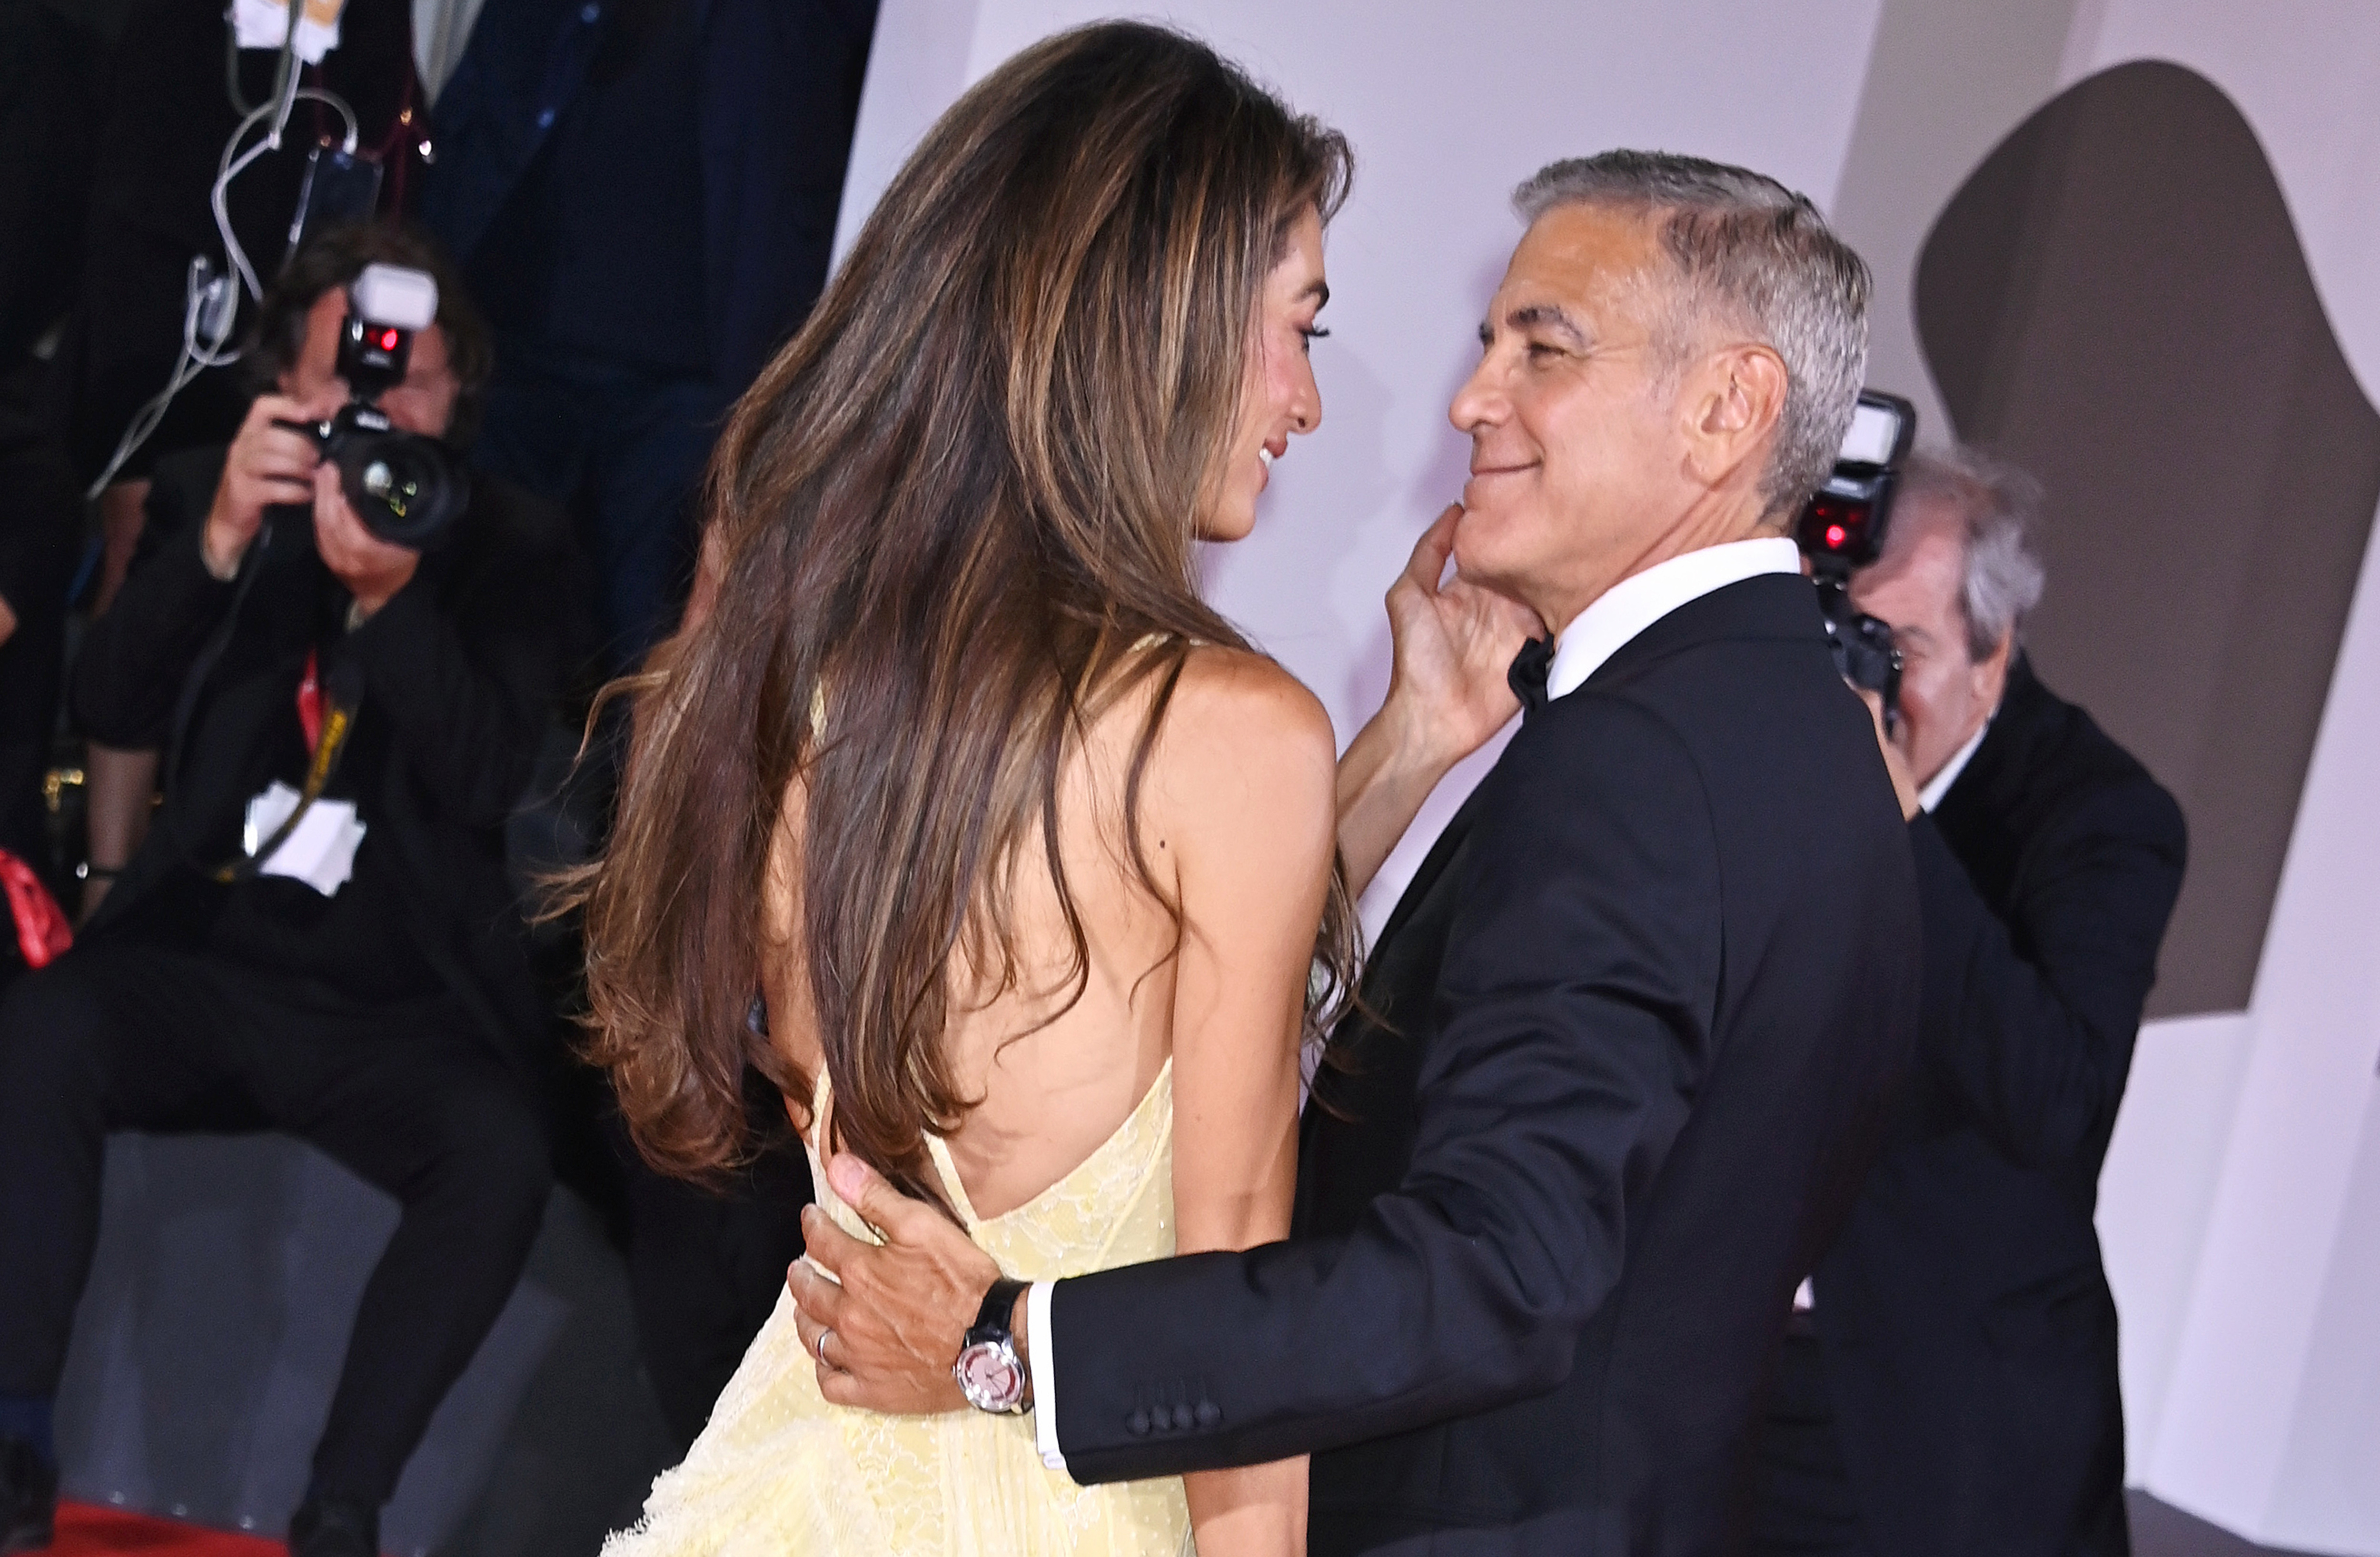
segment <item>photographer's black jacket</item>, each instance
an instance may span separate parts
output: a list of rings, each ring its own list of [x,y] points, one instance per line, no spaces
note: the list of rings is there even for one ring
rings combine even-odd
[[[1054,1285],[1050,1325],[1059,1442],[1077,1480],[1137,1478],[1315,1451],[1309,1548],[1318,1553],[1681,1557],[1729,1551],[1741,1529],[1761,1392],[1801,1274],[1837,1228],[1873,1150],[1884,1094],[1906,1063],[1917,1016],[1920,956],[1909,846],[1868,716],[1837,675],[1811,585],[1782,574],[1742,580],[1681,605],[1619,650],[1578,688],[1532,713],[1405,891],[1364,977],[1366,1002],[1388,1025],[1350,1017],[1347,1073],[1326,1072],[1305,1123],[1293,1241],[1105,1271]]]
[[[2020,657],[1991,729],[1934,813],[1911,823],[1927,950],[1921,1064],[1881,1158],[1840,1238],[1815,1275],[1815,1314],[1836,1425],[1869,1549],[1881,1557],[2127,1551],[2116,1317],[2093,1223],[2096,1187],[2185,857],[2184,820],[2170,796],[2082,711],[2046,690]]]
[[[504,825],[527,789],[540,744],[586,639],[584,571],[560,513],[488,477],[475,477],[468,510],[422,560],[413,579],[354,633],[332,632],[323,671],[340,655],[361,668],[363,695],[357,730],[373,725],[379,757],[356,776],[369,789],[355,796],[380,863],[341,890],[386,890],[379,918],[408,928],[420,955],[511,1063],[549,1020],[529,972],[520,907],[504,871]],[[91,935],[136,934],[205,945],[210,898],[200,870],[218,862],[287,731],[309,644],[318,643],[325,590],[338,591],[317,554],[310,511],[278,507],[242,566],[255,576],[230,635],[191,702],[156,825],[91,925]],[[199,542],[225,456],[220,447],[161,460],[135,566],[112,608],[87,635],[72,687],[72,712],[87,735],[120,748],[164,748],[175,734],[177,706],[240,588],[207,573]]]

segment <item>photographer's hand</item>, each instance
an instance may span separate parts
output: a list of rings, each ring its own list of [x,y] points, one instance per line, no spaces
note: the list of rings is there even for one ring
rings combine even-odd
[[[225,468],[202,530],[201,552],[208,571],[219,579],[231,579],[262,524],[264,510],[274,505],[309,503],[313,496],[315,472],[321,462],[318,447],[308,434],[281,423],[319,421],[335,414],[341,402],[334,389],[309,403],[274,394],[261,395],[251,406],[227,452]]]
[[[338,468],[326,461],[314,471],[312,484],[317,548],[327,568],[347,587],[357,604],[349,625],[357,626],[372,616],[412,578],[419,559],[419,552],[383,541],[368,530],[345,496]]]

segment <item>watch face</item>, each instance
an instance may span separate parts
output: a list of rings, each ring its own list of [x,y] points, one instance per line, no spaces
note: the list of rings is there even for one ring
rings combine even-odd
[[[1025,1389],[1023,1370],[1010,1345],[996,1342],[978,1342],[963,1349],[953,1369],[961,1388],[972,1405],[982,1410],[1001,1412],[1012,1410],[1022,1400]]]

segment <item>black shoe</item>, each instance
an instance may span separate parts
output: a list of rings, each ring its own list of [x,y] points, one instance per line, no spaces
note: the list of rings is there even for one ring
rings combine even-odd
[[[0,1556],[47,1550],[54,1542],[57,1487],[57,1470],[40,1456],[30,1442],[20,1438],[0,1436]]]
[[[287,1535],[287,1545],[291,1557],[379,1557],[379,1510],[353,1500],[326,1497],[310,1499],[292,1515]]]

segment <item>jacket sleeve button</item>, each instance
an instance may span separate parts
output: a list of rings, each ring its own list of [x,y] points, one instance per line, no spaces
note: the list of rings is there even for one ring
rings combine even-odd
[[[1202,1429],[1212,1429],[1220,1420],[1222,1415],[1219,1406],[1210,1400],[1200,1402],[1196,1410],[1196,1418],[1197,1426]]]
[[[1144,1436],[1149,1431],[1151,1424],[1148,1411],[1142,1409],[1136,1409],[1127,1417],[1125,1425],[1129,1432],[1135,1436]]]
[[[1173,1429],[1177,1431],[1186,1431],[1193,1426],[1195,1419],[1193,1409],[1186,1404],[1177,1404],[1172,1409],[1172,1421]]]

